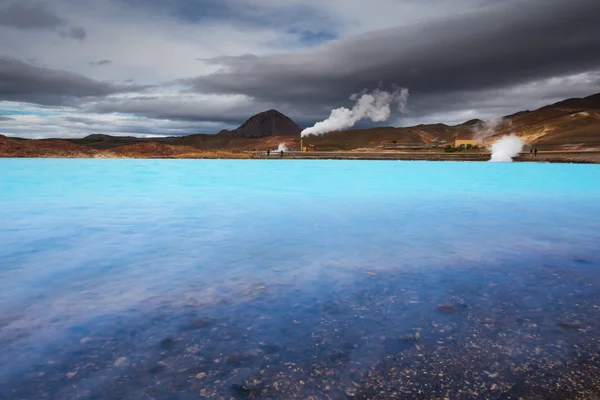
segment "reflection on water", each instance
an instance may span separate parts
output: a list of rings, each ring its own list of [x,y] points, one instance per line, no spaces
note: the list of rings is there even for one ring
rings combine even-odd
[[[2,216],[0,258],[0,398],[42,398],[228,398],[507,398],[590,397],[600,389],[597,339],[600,321],[600,257],[598,253],[600,208],[597,166],[513,164],[372,162],[51,160],[1,160],[0,204]]]

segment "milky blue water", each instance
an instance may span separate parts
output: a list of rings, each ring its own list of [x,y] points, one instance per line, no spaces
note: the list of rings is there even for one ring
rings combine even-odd
[[[309,391],[318,398],[338,398],[346,392],[349,378],[357,386],[364,384],[363,373],[397,350],[389,339],[419,332],[424,349],[451,330],[459,339],[474,332],[493,341],[503,338],[502,357],[517,360],[541,354],[567,358],[570,350],[556,353],[557,343],[589,342],[600,336],[600,165],[340,161],[298,161],[1,159],[0,164],[0,398],[170,398],[195,398],[202,389],[225,396],[257,396],[235,379],[274,379],[292,363],[317,363],[334,371],[328,392],[304,366],[302,388],[290,386],[287,398],[304,398]],[[451,312],[441,312],[439,306],[451,307]]]

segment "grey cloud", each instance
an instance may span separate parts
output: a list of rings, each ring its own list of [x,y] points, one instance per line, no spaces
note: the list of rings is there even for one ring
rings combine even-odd
[[[77,26],[69,26],[68,21],[49,10],[42,3],[35,3],[17,2],[0,9],[0,26],[4,26],[26,30],[58,30],[58,34],[62,37],[80,40],[84,40],[86,36],[86,32],[84,28]]]
[[[259,57],[253,54],[245,54],[240,56],[222,56],[211,58],[198,58],[195,60],[201,61],[209,65],[220,65],[237,66],[241,65],[246,62],[254,62],[259,60]]]
[[[4,116],[0,116],[0,122],[3,121],[12,121],[15,119],[13,118]]]
[[[140,90],[145,88],[138,85],[121,85],[98,81],[71,72],[33,66],[11,58],[0,57],[0,101],[20,101],[48,105],[58,105],[71,104],[80,98],[106,96],[110,94]]]
[[[44,7],[43,5],[38,3],[34,4],[19,3],[11,4],[4,8],[0,8],[0,25],[23,29],[49,29],[56,28],[62,25],[66,24],[66,20],[57,16]]]
[[[446,122],[455,123],[465,122],[466,119],[460,119],[461,112],[473,112],[469,118],[487,118],[493,116],[502,116],[527,109],[531,110],[572,97],[584,97],[600,92],[600,69],[581,74],[561,76],[556,76],[551,78],[535,80],[524,83],[486,89],[474,89],[425,94],[414,99],[411,104],[411,112],[401,122],[403,126],[425,122],[430,123],[443,121],[445,116],[457,115],[458,119],[451,117],[446,118]]]
[[[86,31],[83,27],[73,26],[75,27],[71,27],[68,31],[62,33],[61,35],[65,37],[68,37],[73,39],[80,40],[80,41],[85,39],[87,35]]]
[[[105,60],[91,61],[89,64],[92,66],[102,66],[111,64],[112,62],[111,60],[103,59]]]
[[[206,132],[214,133],[226,127],[218,124],[212,123],[177,121],[164,121],[141,118],[104,117],[80,115],[68,116],[50,114],[42,118],[35,124],[30,123],[26,116],[15,116],[14,120],[8,121],[0,126],[0,133],[6,135],[27,138],[46,138],[50,137],[75,138],[82,137],[92,134],[105,134],[123,136],[137,136],[144,137],[148,135],[170,135],[174,136]]]
[[[90,126],[99,125],[105,125],[110,123],[106,121],[101,121],[95,120],[91,118],[81,117],[63,117],[66,122],[78,124],[82,124]]]
[[[208,61],[224,66],[220,70],[209,75],[183,80],[193,90],[203,93],[244,94],[263,102],[290,104],[324,114],[331,107],[347,101],[349,95],[365,88],[372,88],[382,81],[386,84],[396,84],[411,89],[411,101],[423,108],[417,111],[423,113],[434,110],[424,100],[446,94],[496,89],[549,77],[595,70],[600,60],[600,25],[597,17],[600,13],[600,3],[596,0],[532,0],[527,2],[513,0],[495,8],[463,15],[374,32],[331,42],[312,51],[293,54],[281,54],[262,56],[220,57]]]
[[[251,115],[269,109],[268,105],[258,102],[247,102],[230,106],[219,105],[214,102],[201,102],[179,97],[138,96],[133,98],[121,99],[112,97],[106,98],[85,108],[86,112],[106,114],[113,113],[119,113],[132,114],[153,119],[187,121],[202,121],[223,123],[231,127],[246,119]]]

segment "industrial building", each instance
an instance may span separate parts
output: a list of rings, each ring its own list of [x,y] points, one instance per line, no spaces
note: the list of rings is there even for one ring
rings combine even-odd
[[[457,148],[462,147],[466,147],[469,145],[472,147],[478,146],[478,141],[474,139],[458,138],[456,139],[455,140],[454,147]]]

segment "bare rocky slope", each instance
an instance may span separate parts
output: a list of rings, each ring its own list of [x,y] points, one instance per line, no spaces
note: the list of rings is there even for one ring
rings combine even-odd
[[[226,135],[245,138],[255,138],[271,136],[299,135],[302,130],[302,128],[288,117],[280,112],[273,109],[254,115],[238,128],[232,131],[224,130],[218,133],[221,135]]]

